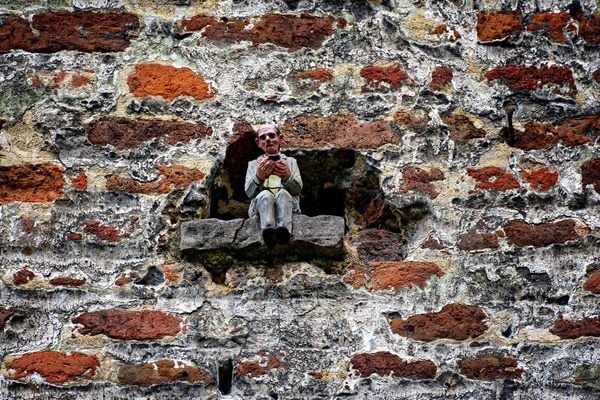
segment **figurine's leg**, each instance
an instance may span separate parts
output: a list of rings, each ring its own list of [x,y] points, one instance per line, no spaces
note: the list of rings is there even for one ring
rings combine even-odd
[[[289,243],[290,237],[292,230],[293,201],[292,196],[285,190],[281,190],[275,195],[275,199],[277,208],[277,220],[278,240],[283,244]]]
[[[277,236],[275,214],[275,197],[269,190],[263,190],[256,198],[257,209],[259,214],[261,230],[264,242],[268,248],[276,245],[277,241]]]
[[[268,228],[273,228],[276,226],[275,215],[275,197],[269,190],[264,190],[258,194],[256,198],[257,209],[259,213],[261,230],[264,230]]]

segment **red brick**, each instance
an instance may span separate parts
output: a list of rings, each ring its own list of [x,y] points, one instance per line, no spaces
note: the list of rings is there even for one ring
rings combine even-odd
[[[558,179],[559,173],[546,167],[539,167],[529,170],[524,170],[522,173],[522,178],[527,181],[532,189],[542,191],[547,191],[551,188],[557,183]]]
[[[377,221],[386,218],[384,216],[389,209],[389,206],[384,202],[383,195],[380,193],[372,194],[374,193],[363,193],[355,191],[346,196],[350,204],[356,204],[356,208],[362,220],[364,227],[374,224]]]
[[[29,23],[27,20],[14,14],[7,14],[3,15],[3,22],[0,28],[0,53],[4,53],[14,49],[24,49],[32,47],[32,43],[34,39],[34,36]]]
[[[87,280],[84,278],[75,278],[68,276],[62,276],[54,278],[53,278],[49,280],[50,285],[61,286],[75,286],[75,287],[84,285],[85,284]]]
[[[573,220],[566,219],[559,221],[541,224],[528,224],[523,221],[517,220],[512,220],[506,223],[503,227],[508,242],[517,246],[527,246],[542,247],[557,243],[557,244],[572,240],[578,239],[580,236],[576,229],[576,222]]]
[[[449,39],[451,42],[455,42],[456,41],[462,37],[460,33],[456,28],[452,28],[452,34],[451,34]]]
[[[117,175],[106,175],[106,186],[107,190],[111,191],[146,194],[166,194],[176,189],[187,188],[193,181],[201,181],[205,176],[201,171],[183,166],[157,166],[156,168],[159,172],[161,176],[157,181],[140,183],[140,182],[130,178],[124,178]]]
[[[518,367],[518,361],[511,357],[505,357],[494,354],[486,354],[471,358],[465,358],[458,361],[458,365],[462,374],[468,378],[473,379],[487,381],[492,381],[498,379],[518,379],[522,376],[523,369]]]
[[[446,24],[440,24],[433,29],[431,33],[436,35],[440,35],[444,33],[448,32],[448,28]]]
[[[399,261],[403,259],[404,255],[402,251],[403,243],[403,238],[397,233],[382,229],[370,228],[372,229],[365,229],[360,231],[357,238],[351,242],[356,248],[361,258],[368,261]]]
[[[85,173],[84,172],[80,172],[77,177],[71,178],[70,179],[72,184],[75,189],[79,190],[83,190],[87,189],[88,182],[87,181],[87,177]]]
[[[422,244],[421,242],[421,248],[429,249],[438,250],[446,249],[446,246],[441,243],[438,238],[434,237],[430,235]]]
[[[168,284],[175,285],[179,284],[182,282],[184,275],[184,271],[182,268],[167,264],[162,265],[158,268],[163,274],[165,280]]]
[[[389,66],[378,66],[370,65],[362,68],[359,75],[364,78],[367,82],[361,89],[363,91],[377,91],[389,89],[394,90],[400,87],[403,83],[409,79],[408,74],[399,67],[395,65]]]
[[[531,21],[527,26],[528,31],[537,31],[542,30],[547,31],[549,37],[553,42],[560,43],[564,43],[565,41],[563,30],[567,25],[571,18],[569,13],[565,12],[554,13],[549,12],[537,13],[531,16]]]
[[[119,370],[118,375],[118,380],[120,384],[127,385],[138,385],[145,386],[162,384],[166,384],[174,382],[186,382],[192,384],[201,384],[208,385],[214,382],[208,373],[195,366],[178,361],[167,359],[162,359],[154,362],[129,365],[122,365]]]
[[[88,140],[93,144],[103,146],[110,144],[119,150],[123,150],[137,147],[146,142],[161,138],[169,145],[174,145],[178,143],[189,143],[191,140],[203,138],[212,134],[212,128],[202,123],[194,123],[146,119],[132,119],[120,117],[103,117],[86,125],[86,129],[88,134]]]
[[[136,37],[139,26],[138,17],[131,13],[75,11],[77,12],[45,12],[34,15],[31,24],[25,19],[13,14],[5,15],[4,22],[0,27],[0,53],[20,49],[31,52],[51,53],[66,50],[73,50],[87,52],[109,52],[122,51],[129,46],[130,40]]]
[[[31,234],[33,231],[35,227],[35,219],[33,219],[25,217],[21,217],[20,219],[22,231],[26,234]]]
[[[402,186],[400,189],[402,193],[405,193],[413,191],[419,191],[427,193],[431,199],[435,199],[440,194],[435,189],[431,182],[444,180],[445,176],[441,170],[437,168],[432,168],[428,171],[419,167],[413,166],[407,166],[402,170],[403,182]]]
[[[460,250],[469,251],[474,251],[488,249],[495,249],[499,248],[498,238],[499,234],[495,232],[479,232],[480,227],[476,227],[462,236],[460,238],[456,245]]]
[[[53,75],[51,85],[50,83],[50,88],[58,88],[60,84],[64,81],[67,74],[65,70],[59,70]]]
[[[515,140],[514,147],[524,150],[532,150],[548,148],[559,141],[560,138],[552,124],[546,123],[541,124],[535,123],[529,123],[525,125],[523,130],[515,130]]]
[[[399,289],[403,287],[411,288],[415,285],[422,287],[427,286],[427,280],[433,276],[440,277],[444,275],[443,271],[434,262],[404,261],[383,261],[381,262],[371,262],[365,267],[356,266],[345,278],[346,282],[352,284],[356,289],[362,286],[372,290],[377,291],[393,289]]]
[[[490,81],[497,80],[501,80],[510,88],[515,91],[528,91],[541,88],[547,84],[565,85],[569,87],[568,95],[575,96],[577,90],[572,72],[569,68],[563,68],[556,65],[541,65],[540,67],[528,66],[516,66],[510,65],[508,66],[495,68],[487,72],[484,76]]]
[[[417,109],[401,108],[393,113],[393,121],[401,127],[407,129],[411,129],[416,131],[420,131],[426,129],[428,124],[429,118],[426,112],[421,109]]]
[[[560,316],[555,322],[553,326],[550,330],[551,333],[563,339],[574,339],[586,336],[596,337],[600,336],[600,317],[595,317],[578,320],[568,320]]]
[[[518,10],[511,12],[479,12],[477,15],[477,22],[476,29],[479,42],[488,42],[500,40],[513,36],[523,31],[524,27],[521,21],[521,14]]]
[[[592,139],[600,136],[600,115],[589,115],[565,119],[556,124],[556,130],[560,138],[562,144],[566,146],[575,146],[585,144],[591,141]]]
[[[405,337],[417,340],[429,342],[439,339],[444,339],[465,340],[477,337],[485,333],[488,327],[483,321],[487,318],[483,310],[479,307],[461,304],[448,304],[441,309],[441,311],[414,315],[404,320],[396,317],[390,319],[389,323],[392,332]]]
[[[0,306],[0,332],[3,330],[7,322],[9,322],[13,317],[18,316],[25,316],[24,311],[14,307],[8,307]]]
[[[369,354],[358,354],[353,356],[350,361],[352,368],[362,377],[368,377],[374,374],[385,377],[390,376],[417,380],[434,379],[437,373],[437,367],[431,360],[421,360],[408,362],[396,355],[388,352],[378,352]]]
[[[94,71],[87,72],[88,70],[82,73],[76,71],[64,70],[58,70],[52,73],[42,72],[32,76],[31,83],[33,86],[42,87],[49,89],[79,89],[91,83],[91,78],[93,75]]]
[[[114,242],[121,240],[122,236],[118,229],[112,226],[107,226],[101,225],[101,222],[96,220],[86,220],[85,222],[84,233],[91,234],[95,236],[99,239]]]
[[[18,286],[23,285],[31,281],[35,276],[35,274],[31,271],[27,269],[23,268],[13,274],[13,283]]]
[[[445,66],[441,66],[435,68],[432,72],[431,81],[429,85],[429,88],[434,91],[439,91],[450,85],[453,77],[453,72],[451,68]]]
[[[565,146],[571,147],[585,144],[591,141],[592,138],[600,136],[600,116],[594,115],[585,116],[565,119],[555,124],[547,123],[529,123],[525,125],[523,130],[515,130],[515,144],[512,146],[525,150],[547,149],[559,141]]]
[[[587,185],[593,185],[596,192],[600,193],[600,158],[590,160],[583,164],[581,168],[582,184],[583,191]]]
[[[80,233],[72,232],[67,234],[67,239],[70,240],[82,240],[82,234]]]
[[[262,376],[268,374],[272,369],[285,368],[289,365],[283,360],[285,354],[281,352],[276,353],[262,352],[258,354],[258,360],[249,360],[239,361],[236,366],[235,371],[237,377],[249,377],[253,378]]]
[[[329,145],[340,148],[364,149],[371,148],[376,148],[388,143],[396,144],[400,142],[399,138],[392,130],[389,123],[385,121],[361,122],[350,116],[339,115],[330,117],[310,116],[302,116],[286,121],[281,128],[287,147],[317,148]]]
[[[319,380],[323,380],[324,379],[326,375],[323,372],[319,371],[311,371],[307,372],[307,374],[315,379]]]
[[[466,142],[472,139],[481,138],[485,137],[486,131],[481,128],[477,128],[471,120],[466,115],[460,114],[452,114],[441,118],[443,121],[449,127],[451,139],[456,142]]]
[[[89,77],[85,75],[75,74],[74,73],[71,77],[70,84],[73,88],[79,88],[89,84],[91,81]]]
[[[89,379],[93,378],[100,363],[96,356],[75,352],[69,354],[53,351],[40,351],[38,352],[26,353],[7,362],[6,366],[10,378],[15,379],[23,379],[32,374],[39,374],[48,382],[54,384],[63,384],[67,382],[82,378]]]
[[[322,82],[326,82],[333,79],[334,75],[328,70],[323,68],[314,69],[305,71],[299,71],[295,73],[295,78],[307,78],[316,80]]]
[[[597,272],[593,274],[587,279],[583,285],[583,289],[587,290],[595,294],[600,294],[600,271],[597,271]]]
[[[334,22],[341,28],[345,21],[341,19],[336,20],[331,17],[319,17],[307,14],[296,15],[274,14],[266,14],[254,19],[219,18],[203,15],[199,15],[187,20],[183,20],[179,24],[184,31],[202,31],[202,36],[213,41],[234,42],[249,41],[256,45],[263,43],[272,43],[292,51],[305,47],[316,49],[320,47],[326,38],[332,35]]]
[[[476,180],[476,188],[495,192],[498,191],[505,191],[520,188],[520,184],[513,175],[497,167],[486,167],[481,169],[469,168],[467,170],[467,174]]]
[[[122,273],[115,281],[115,285],[120,286],[122,286],[130,283],[134,281],[134,279],[139,275],[135,272],[130,272],[128,273]]]
[[[587,42],[592,45],[600,45],[600,13],[595,13],[587,17],[580,14],[574,16],[579,21],[579,35]]]
[[[33,75],[31,78],[31,82],[32,86],[36,87],[40,87],[42,85],[42,81],[39,75]]]
[[[7,203],[15,201],[24,202],[52,202],[63,195],[63,191],[64,181],[62,175],[64,168],[56,165],[31,165],[27,166],[7,167],[0,167],[0,203]]]
[[[138,64],[136,67],[136,72],[128,77],[128,84],[131,91],[136,97],[151,96],[159,96],[169,101],[181,96],[189,96],[199,100],[211,99],[215,96],[204,79],[189,68],[177,68],[169,65],[153,64]]]
[[[150,310],[134,311],[111,309],[84,313],[72,319],[72,323],[84,325],[77,329],[80,334],[93,336],[103,334],[113,339],[128,340],[145,340],[160,339],[169,336],[174,336],[180,332],[182,321],[180,317],[160,311]]]

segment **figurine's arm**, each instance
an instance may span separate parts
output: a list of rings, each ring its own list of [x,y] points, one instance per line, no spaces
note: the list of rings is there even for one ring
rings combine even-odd
[[[297,161],[293,158],[288,157],[286,161],[287,161],[290,171],[290,178],[286,181],[282,181],[283,187],[291,194],[295,196],[300,195],[301,190],[303,185],[301,177],[300,172],[297,165]]]
[[[249,198],[253,198],[260,192],[264,189],[263,184],[256,176],[257,161],[250,161],[248,164],[245,181],[245,190],[246,194]]]

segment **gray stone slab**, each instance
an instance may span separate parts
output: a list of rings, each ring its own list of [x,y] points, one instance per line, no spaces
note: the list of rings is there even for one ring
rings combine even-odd
[[[304,215],[294,215],[293,220],[293,231],[292,233],[294,241],[301,241],[313,244],[320,247],[339,248],[343,246],[343,240],[345,223],[342,217],[330,215],[322,215],[311,217]]]
[[[180,250],[192,249],[201,250],[212,250],[231,246],[235,239],[237,233],[243,225],[244,219],[226,220],[222,220],[212,218],[200,220],[190,221],[182,223],[181,229]]]
[[[258,218],[227,220],[207,219],[184,222],[181,227],[180,249],[184,252],[229,251],[238,255],[251,257],[260,256],[266,253],[281,255],[289,254],[313,256],[321,256],[340,255],[343,249],[344,219],[338,216],[326,215],[311,217],[305,215],[297,214],[293,218],[292,240],[288,246],[277,245],[275,249],[267,249],[264,244],[260,230]]]

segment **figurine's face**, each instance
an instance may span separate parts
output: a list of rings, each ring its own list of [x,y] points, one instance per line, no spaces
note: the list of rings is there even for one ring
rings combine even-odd
[[[259,148],[266,154],[277,154],[283,141],[283,136],[278,134],[275,127],[267,126],[268,127],[263,127],[258,130],[257,135],[256,141]]]

